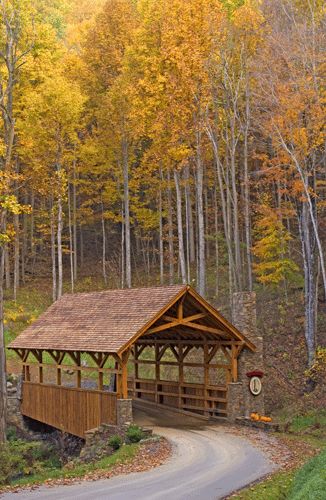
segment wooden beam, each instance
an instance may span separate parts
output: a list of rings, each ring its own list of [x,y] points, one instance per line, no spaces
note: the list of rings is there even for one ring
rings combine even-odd
[[[220,335],[222,334],[226,334],[227,336],[227,333],[222,331],[223,330],[218,330],[214,328],[199,324],[191,322],[182,323],[179,324],[184,324],[188,327],[205,332],[207,332]]]
[[[190,352],[193,348],[195,346],[191,345],[187,345],[189,346],[186,346],[183,352],[182,356],[182,360],[186,359],[185,358]],[[180,346],[182,346],[181,342],[179,345]]]
[[[183,317],[183,303],[184,295],[180,300],[177,307],[177,316],[179,321],[182,321]]]
[[[178,362],[180,361],[179,354],[176,350],[174,346],[170,344],[169,347],[171,351],[174,355]]]
[[[100,366],[102,359],[102,353],[89,352],[90,357],[94,360],[97,366],[100,367]]]
[[[194,315],[183,318],[183,323],[185,323],[197,320],[197,319],[201,319],[206,317],[208,315],[204,313],[197,313],[199,314],[194,314]]]
[[[153,339],[142,338],[140,343],[136,345],[141,345],[148,346],[158,344],[162,345],[166,342],[176,345],[182,344],[185,345],[190,345],[193,347],[198,346],[202,346],[203,344],[202,340],[182,339],[157,339],[153,338]],[[227,346],[231,347],[231,345],[240,345],[241,343],[240,341],[224,340],[216,339],[214,340],[207,340],[207,345],[214,345],[217,343],[222,346]]]
[[[218,343],[217,345],[213,346],[212,345],[210,352],[208,349],[207,355],[208,363],[212,362],[211,361],[214,357],[218,350],[219,350],[220,346]]]
[[[168,323],[152,328],[145,333],[147,334],[151,334],[159,332],[172,328],[181,324],[179,320]]]
[[[162,318],[164,320],[168,322],[174,322],[181,321],[182,323],[191,321],[195,321],[195,320],[204,318],[208,315],[204,313],[199,313],[190,316],[181,318],[177,317],[178,318],[171,316],[167,315],[163,315]]]
[[[166,344],[164,345],[163,345],[161,350],[159,351],[158,360],[160,361],[164,354],[167,349],[168,349],[169,345],[170,344]]]

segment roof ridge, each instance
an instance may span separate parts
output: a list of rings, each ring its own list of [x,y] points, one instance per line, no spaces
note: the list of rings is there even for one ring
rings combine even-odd
[[[121,291],[128,292],[140,290],[164,289],[181,287],[180,288],[180,289],[185,288],[191,286],[188,284],[181,284],[175,283],[177,284],[167,285],[160,285],[140,287],[122,288],[110,288],[103,290],[96,290],[85,292],[75,292],[71,293],[67,292],[62,295],[59,300],[60,300],[65,297],[80,295],[100,294],[104,294],[108,292],[116,292]]]

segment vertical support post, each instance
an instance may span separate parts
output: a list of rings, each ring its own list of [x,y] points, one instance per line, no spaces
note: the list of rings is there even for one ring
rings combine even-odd
[[[58,365],[57,368],[57,372],[56,383],[59,387],[61,384],[62,379],[61,376],[61,369]]]
[[[133,392],[134,397],[137,397],[136,394],[137,381],[139,377],[138,360],[138,346],[136,343],[134,346],[134,394]]]
[[[205,415],[207,415],[207,411],[209,407],[208,398],[209,393],[208,389],[209,383],[209,355],[208,346],[206,341],[204,341],[203,349],[204,351],[204,399]]]
[[[160,348],[159,344],[155,344],[155,402],[157,403],[159,402],[158,391],[158,384],[160,380],[160,359],[159,361]]]
[[[129,349],[125,351],[124,351],[119,359],[120,371],[118,379],[117,389],[118,389],[119,398],[126,399],[128,398],[128,368],[127,366],[128,360],[130,353],[130,349]]]
[[[103,391],[103,373],[104,372],[100,371],[102,363],[103,355],[104,354],[100,353],[99,352],[97,360],[98,370],[98,389],[99,391]]]
[[[39,383],[42,384],[43,382],[43,351],[39,351]]]
[[[27,364],[25,364],[25,379],[28,383],[30,380],[30,366]]]
[[[183,347],[181,343],[179,343],[178,347],[179,361],[178,359],[179,365],[179,408],[183,409],[182,408],[183,404],[183,388],[184,380],[183,361],[184,357],[183,352]]]
[[[76,352],[76,363],[77,367],[76,376],[76,384],[77,388],[81,388],[81,354],[80,352]]]
[[[58,352],[57,359],[57,385],[60,386],[62,381],[62,376],[61,378],[62,373],[61,370],[61,366],[60,366],[64,358],[65,354],[65,352]]]

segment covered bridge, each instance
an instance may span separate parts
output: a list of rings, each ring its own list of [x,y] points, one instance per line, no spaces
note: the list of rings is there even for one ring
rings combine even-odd
[[[243,349],[255,352],[255,345],[192,288],[186,285],[117,290],[64,295],[11,343],[9,347],[19,355],[23,365],[22,414],[83,438],[86,431],[105,423],[118,424],[132,419],[132,400],[139,400],[151,404],[165,406],[209,417],[227,417],[232,403],[229,392],[229,385],[238,381],[238,358]]]

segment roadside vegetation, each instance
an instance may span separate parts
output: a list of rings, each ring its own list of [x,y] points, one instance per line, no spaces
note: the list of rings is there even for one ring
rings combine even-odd
[[[326,410],[310,412],[307,414],[294,416],[291,421],[283,422],[286,432],[274,434],[278,439],[283,440],[295,456],[294,463],[270,476],[263,481],[253,485],[232,496],[232,498],[242,500],[325,500],[326,484]]]
[[[28,485],[32,485],[59,479],[68,480],[75,478],[81,478],[89,474],[98,473],[100,478],[101,473],[107,473],[113,466],[127,463],[133,460],[139,450],[140,442],[145,437],[141,428],[132,424],[127,430],[124,441],[121,436],[115,435],[108,440],[105,454],[100,458],[85,462],[78,457],[69,457],[69,460],[65,461],[57,448],[51,442],[43,440],[30,440],[18,437],[14,428],[9,428],[7,435],[7,443],[0,447],[0,489],[7,486],[12,487],[18,487]]]

